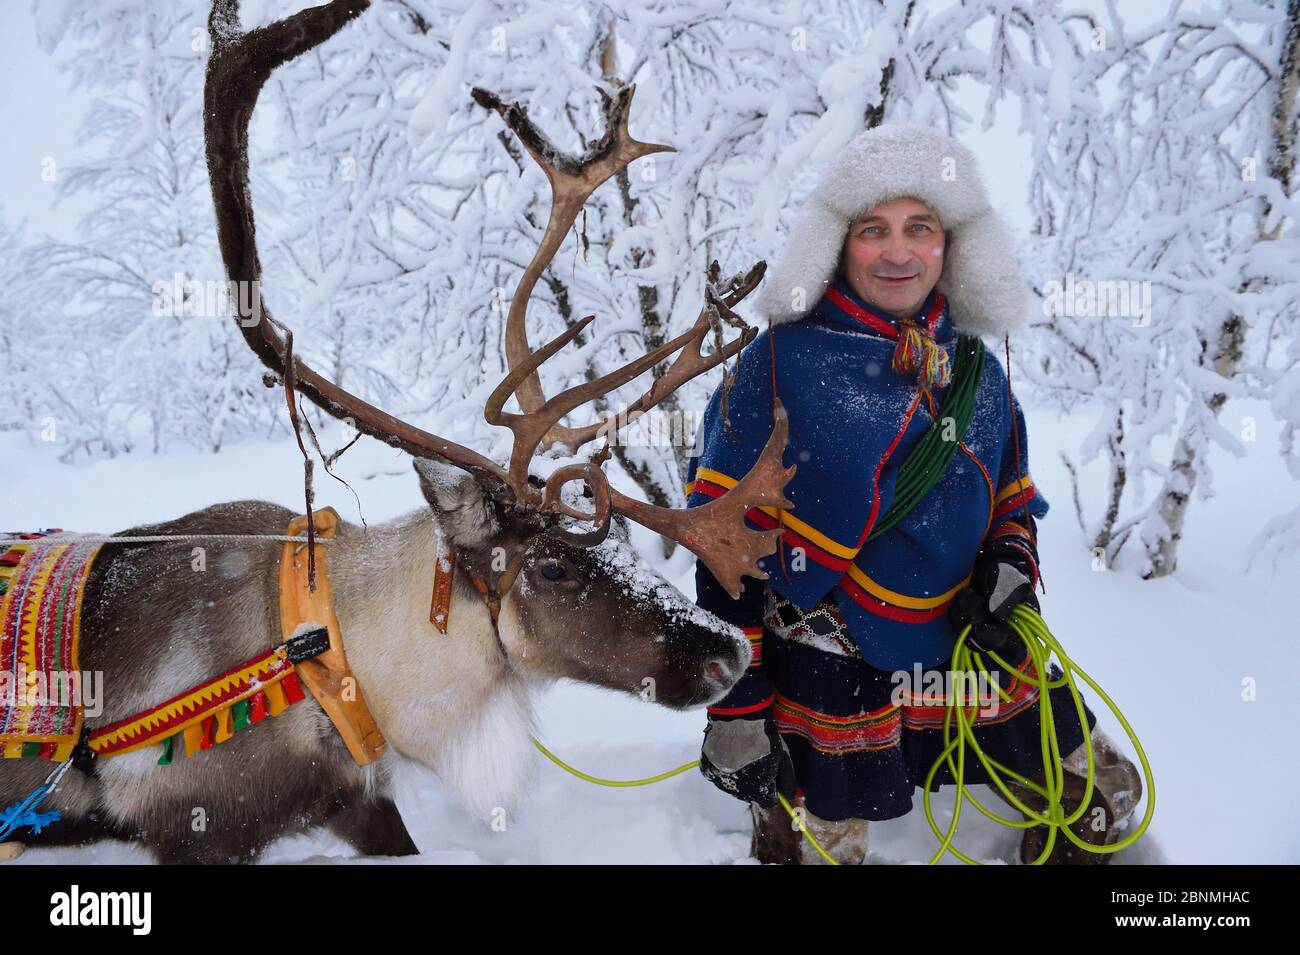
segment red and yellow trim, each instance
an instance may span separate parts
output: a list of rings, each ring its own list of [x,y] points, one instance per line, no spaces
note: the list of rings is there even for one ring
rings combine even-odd
[[[870,578],[857,565],[853,565],[837,585],[843,591],[862,609],[877,616],[897,622],[912,624],[926,623],[946,614],[949,604],[953,598],[969,581],[970,575],[940,595],[923,597],[907,595],[887,588]]]
[[[740,628],[749,641],[751,649],[751,656],[750,669],[761,667],[762,663],[763,633],[765,628],[761,625],[751,627],[744,627]]]
[[[766,506],[750,509],[745,516],[764,530],[783,527],[782,540],[789,549],[800,548],[816,563],[842,573],[848,570],[878,518],[880,506],[879,481],[883,469],[906,432],[922,398],[922,393],[918,390],[896,434],[873,472],[871,489],[872,507],[856,544],[851,545],[838,541],[787,511]],[[685,486],[687,496],[697,492],[712,498],[720,497],[739,483],[738,479],[712,468],[700,467],[694,479]]]
[[[897,708],[891,704],[874,711],[850,716],[838,716],[822,713],[779,694],[775,694],[773,717],[778,731],[784,734],[802,736],[815,750],[836,754],[882,750],[897,746],[901,738],[901,723]]]
[[[803,737],[816,751],[836,755],[856,752],[885,750],[901,744],[903,730],[921,731],[942,729],[950,702],[946,696],[926,702],[890,704],[872,711],[846,716],[823,713],[777,693],[772,698],[774,720],[779,733]],[[973,722],[977,728],[1005,722],[1035,703],[1039,696],[1034,666],[1026,660],[1025,678],[1014,677],[1010,686],[1005,688],[1009,701],[998,698],[996,708],[991,704],[975,711]]]
[[[788,511],[764,506],[748,510],[746,517],[765,530],[780,526],[784,528],[783,540],[789,548],[802,548],[812,560],[831,569],[844,571],[860,548],[836,540],[818,530]],[[739,483],[738,479],[717,470],[702,467],[697,470],[696,478],[687,488],[693,493],[700,493],[712,498],[720,497]]]
[[[98,756],[115,756],[160,743],[180,733],[184,739],[186,756],[228,740],[234,733],[232,709],[244,700],[250,700],[249,715],[251,724],[259,722],[267,716],[277,716],[290,705],[303,699],[304,693],[283,645],[244,662],[226,673],[186,691],[152,708],[97,730],[88,739],[89,748]]]
[[[996,495],[994,505],[993,521],[1012,513],[1018,510],[1035,496],[1035,490],[1032,478],[1026,473],[1023,477],[1003,487]]]
[[[984,704],[976,712],[974,722],[976,726],[995,725],[1009,720],[1036,702],[1040,695],[1037,682],[1036,670],[1031,660],[1026,659],[1022,666],[1024,676],[1013,676],[1011,685],[1001,688],[1011,699],[1005,700],[998,696],[995,710],[992,704]],[[902,708],[903,728],[915,730],[941,729],[944,723],[948,700],[946,696],[940,701],[925,703],[903,703]]]
[[[79,680],[80,613],[88,575],[101,546],[70,540],[66,543],[48,543],[50,535],[23,535],[45,541],[38,547],[28,544],[13,545],[3,554],[4,587],[0,605],[0,670],[6,671],[16,698],[12,708],[0,698],[0,753],[5,758],[39,758],[57,761],[67,760],[80,737],[83,715],[79,700],[67,700],[62,696],[71,679]],[[45,699],[38,699],[30,693],[42,680],[46,688]],[[50,686],[57,686],[57,698],[49,699]]]

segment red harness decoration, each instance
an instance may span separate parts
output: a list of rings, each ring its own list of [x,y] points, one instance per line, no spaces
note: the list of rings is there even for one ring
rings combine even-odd
[[[176,750],[175,741],[182,738],[186,757],[228,740],[239,730],[280,714],[289,706],[304,699],[305,695],[286,650],[282,645],[243,662],[225,673],[179,694],[157,706],[90,733],[88,745],[97,756],[114,756],[161,743],[163,750],[157,764],[166,765],[172,761]]]

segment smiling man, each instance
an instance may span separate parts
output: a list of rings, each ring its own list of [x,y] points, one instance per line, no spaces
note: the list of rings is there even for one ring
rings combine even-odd
[[[759,293],[758,308],[772,324],[742,352],[725,406],[722,386],[711,397],[702,425],[701,453],[688,464],[688,505],[698,506],[725,494],[754,464],[771,432],[774,398],[780,396],[790,419],[785,461],[798,467],[785,492],[794,508],[751,510],[746,519],[758,529],[781,528],[780,554],[758,561],[768,580],[748,580],[739,600],[731,600],[702,563],[697,565],[697,602],[746,631],[755,650],[749,671],[725,698],[709,708],[700,768],[724,792],[751,803],[754,854],[761,862],[816,863],[821,858],[791,825],[777,793],[801,808],[807,829],[842,863],[866,860],[868,822],[904,816],[943,748],[944,703],[926,688],[945,687],[956,639],[969,624],[968,644],[998,653],[1011,668],[1033,667],[1004,619],[1019,604],[1038,608],[1037,521],[1049,508],[1030,477],[1026,423],[996,356],[977,336],[1002,336],[1023,324],[1029,299],[1008,232],[989,203],[971,152],[940,131],[916,126],[882,126],[862,133],[842,148],[797,216],[786,246]],[[1027,779],[1042,778],[1038,687],[1016,673],[990,671],[1003,693],[975,718],[974,733],[984,752]],[[1103,734],[1093,732],[1097,771],[1091,802],[1070,830],[1084,843],[1110,844],[1141,796],[1141,777]],[[1096,721],[1086,706],[1082,722],[1064,685],[1049,691],[1065,768],[1065,800],[1072,810],[1084,795],[1084,738]],[[1107,861],[1061,837],[1048,862]],[[944,452],[899,475],[928,434],[943,434]],[[1021,861],[1034,861],[1044,844],[1044,828],[1025,830]],[[967,759],[966,783],[987,782],[978,760]],[[966,415],[945,408],[949,395],[964,396]],[[1031,792],[1014,790],[1026,806],[1042,811]],[[935,787],[954,781],[945,767],[935,776]],[[964,433],[945,431],[967,417]]]
[[[936,213],[918,199],[906,197],[879,204],[853,220],[846,236],[837,271],[844,276],[851,288],[865,301],[898,318],[914,318],[941,276],[944,260],[944,231]]]

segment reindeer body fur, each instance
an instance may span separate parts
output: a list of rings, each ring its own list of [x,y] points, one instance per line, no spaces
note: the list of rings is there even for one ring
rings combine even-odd
[[[332,590],[350,664],[389,743],[389,752],[373,765],[358,768],[321,708],[310,698],[206,751],[157,767],[157,747],[96,761],[97,779],[71,770],[51,802],[65,817],[33,842],[37,847],[106,836],[139,840],[165,861],[218,862],[251,860],[274,838],[326,825],[367,855],[416,852],[392,802],[391,765],[404,755],[436,771],[469,809],[485,819],[493,807],[512,804],[522,791],[531,757],[532,710],[528,685],[502,655],[486,608],[459,568],[455,578],[450,631],[442,635],[428,621],[436,516],[426,508],[369,530],[342,522],[330,550]],[[190,544],[107,545],[91,570],[84,601],[81,667],[104,673],[105,701],[101,715],[86,720],[92,730],[146,709],[280,642],[278,578],[280,542],[205,542],[207,570],[195,572]],[[174,521],[133,529],[124,536],[154,534],[263,533],[286,526],[293,513],[262,501],[218,504]],[[43,761],[4,760],[0,765],[0,804],[11,805],[40,784],[51,765]],[[505,633],[516,624],[509,599],[500,619]],[[195,813],[206,816],[206,831],[194,831]]]
[[[75,770],[66,775],[53,804],[65,817],[34,840],[39,847],[115,837],[140,841],[165,862],[247,862],[276,838],[324,825],[365,855],[403,855],[417,852],[392,799],[392,767],[406,756],[437,773],[470,812],[487,824],[494,810],[517,804],[533,762],[531,690],[556,678],[570,678],[639,695],[655,686],[655,701],[674,707],[696,707],[724,696],[750,662],[750,644],[740,631],[695,605],[642,561],[620,519],[598,547],[578,547],[543,536],[499,509],[475,479],[439,462],[416,458],[415,465],[429,507],[369,529],[341,521],[328,548],[331,589],[349,664],[390,747],[380,761],[358,768],[320,706],[312,697],[206,751],[158,767],[156,747],[96,761],[95,779]],[[194,547],[184,542],[104,545],[87,579],[82,609],[81,668],[103,673],[104,707],[86,722],[92,731],[151,707],[281,642],[279,595],[280,541],[205,542],[204,569],[196,569]],[[296,516],[279,505],[247,501],[215,505],[173,521],[135,528],[120,536],[274,533]],[[428,620],[439,538],[456,553],[448,633],[442,635]],[[501,553],[514,551],[525,559],[504,599],[495,625],[468,572],[498,583],[491,568]],[[4,760],[0,762],[0,806],[15,803],[39,785],[50,766],[42,760]]]

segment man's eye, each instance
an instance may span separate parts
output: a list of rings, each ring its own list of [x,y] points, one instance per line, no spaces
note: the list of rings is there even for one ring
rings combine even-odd
[[[562,562],[552,560],[543,562],[540,566],[540,571],[543,577],[549,580],[557,580],[564,579],[567,575]]]

